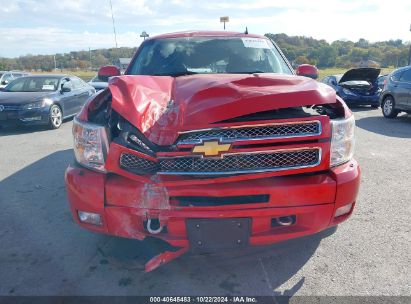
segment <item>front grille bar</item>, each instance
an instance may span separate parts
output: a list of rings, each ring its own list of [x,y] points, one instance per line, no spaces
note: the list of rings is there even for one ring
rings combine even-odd
[[[233,205],[250,204],[254,204],[269,203],[269,195],[265,194],[259,195],[253,195],[231,196],[221,196],[217,197],[207,196],[182,196],[170,197],[170,201],[176,201],[178,204],[178,206],[189,207],[187,206],[204,207],[226,206]]]
[[[321,134],[322,130],[320,121],[307,121],[303,122],[281,123],[276,124],[258,125],[251,126],[229,127],[182,132],[181,132],[176,145],[191,144],[200,144],[204,141],[217,139],[221,142],[231,142],[243,140],[252,141],[287,138],[317,136]]]
[[[4,108],[3,111],[17,111],[21,109],[21,106],[19,105],[3,105]]]
[[[279,171],[314,167],[320,164],[321,160],[321,148],[298,148],[300,149],[284,150],[264,151],[240,153],[232,153],[224,154],[222,158],[206,158],[199,156],[188,156],[159,158],[157,162],[144,159],[132,154],[123,153],[120,158],[120,165],[123,169],[140,174],[186,175],[229,175],[247,173],[254,173]]]

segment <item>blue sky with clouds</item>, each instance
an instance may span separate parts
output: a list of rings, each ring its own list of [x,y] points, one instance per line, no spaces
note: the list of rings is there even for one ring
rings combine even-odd
[[[375,0],[371,1],[337,0],[297,0],[277,1],[273,0],[223,1],[209,0],[205,1],[185,0],[112,0],[119,46],[138,46],[141,42],[140,34],[143,29],[151,35],[174,31],[197,29],[206,30],[221,30],[222,26],[219,21],[220,16],[230,16],[230,21],[227,25],[228,30],[243,31],[247,25],[250,32],[259,34],[272,33],[285,33],[289,35],[298,35],[311,36],[318,39],[325,39],[330,42],[339,39],[357,40],[362,37],[373,42],[390,39],[401,39],[405,41],[411,41],[410,25],[411,21],[411,1],[399,1]],[[109,0],[0,0],[0,57],[14,57],[26,54],[50,54],[92,48],[114,47],[114,40]]]

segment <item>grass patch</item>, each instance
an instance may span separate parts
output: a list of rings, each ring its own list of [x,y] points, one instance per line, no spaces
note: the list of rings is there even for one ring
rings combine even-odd
[[[327,76],[340,74],[344,74],[345,72],[349,70],[350,69],[345,68],[341,68],[333,67],[335,68],[331,68],[319,69],[319,76],[318,80],[320,80]],[[391,73],[395,68],[393,67],[390,67],[386,68],[381,68],[381,70],[380,74],[383,75]]]
[[[63,70],[57,69],[59,70],[48,72],[43,72],[39,71],[31,72],[31,74],[62,74],[73,75],[78,77],[82,79],[87,82],[88,81],[96,75],[97,73],[96,71],[84,70]]]

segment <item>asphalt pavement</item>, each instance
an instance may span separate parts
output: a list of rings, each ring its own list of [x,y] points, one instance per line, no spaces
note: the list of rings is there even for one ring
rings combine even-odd
[[[150,273],[143,273],[144,262],[165,244],[149,238],[142,242],[111,237],[86,231],[74,224],[67,204],[64,183],[64,170],[73,159],[71,130],[72,122],[68,120],[60,129],[51,131],[41,128],[0,129],[0,295],[233,295],[345,295],[411,295],[411,116],[401,115],[393,121],[382,117],[381,111],[365,107],[354,109],[356,120],[356,157],[362,168],[362,183],[356,208],[352,217],[337,228],[312,236],[281,243],[269,247],[253,248],[239,252],[205,256],[188,254]]]

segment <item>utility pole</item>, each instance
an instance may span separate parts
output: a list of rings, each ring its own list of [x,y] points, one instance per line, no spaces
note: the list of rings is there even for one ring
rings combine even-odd
[[[113,1],[109,0],[111,9],[111,13],[112,19],[113,29],[115,41],[116,48],[118,47],[117,44],[117,40],[116,33],[115,24],[113,10],[112,6],[112,2]]]
[[[53,59],[54,57],[54,70],[56,71],[57,70],[57,66],[56,57],[54,54]]]
[[[89,46],[89,58],[90,66],[90,70],[92,70],[92,65],[91,54],[91,50]]]

